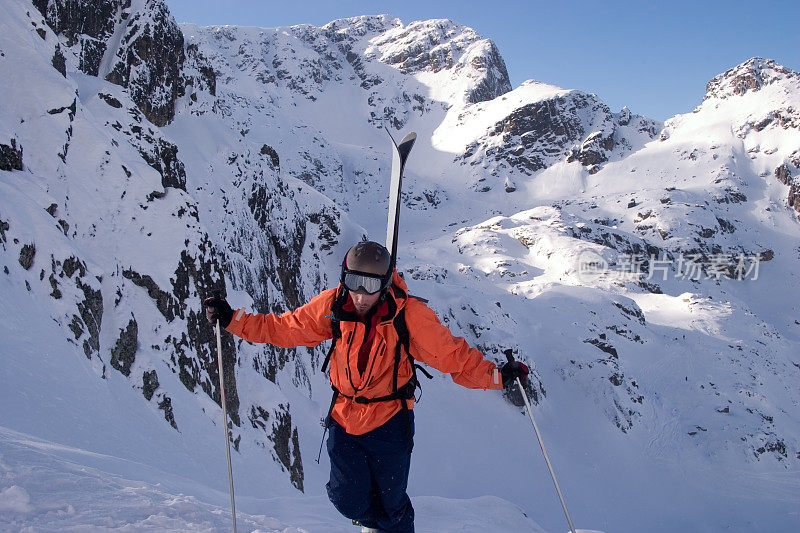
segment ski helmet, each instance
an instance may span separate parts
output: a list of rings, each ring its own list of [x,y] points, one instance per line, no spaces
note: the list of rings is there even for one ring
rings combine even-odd
[[[392,273],[391,257],[387,249],[379,243],[371,241],[362,241],[351,247],[346,256],[342,266],[342,274],[341,279],[342,283],[349,291],[373,294],[385,290],[390,284]]]

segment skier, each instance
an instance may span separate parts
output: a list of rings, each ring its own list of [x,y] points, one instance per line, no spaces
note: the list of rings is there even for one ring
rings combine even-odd
[[[263,342],[282,347],[313,346],[332,338],[332,346],[323,368],[330,362],[330,380],[334,392],[326,423],[330,431],[327,443],[331,466],[330,479],[326,486],[330,500],[341,514],[364,527],[361,531],[375,531],[405,533],[414,531],[414,510],[406,492],[414,430],[414,392],[417,385],[415,359],[451,375],[455,382],[466,387],[498,390],[512,386],[516,378],[526,381],[528,368],[521,362],[508,362],[498,367],[460,337],[455,337],[422,301],[408,295],[406,284],[394,268],[389,250],[377,242],[359,242],[348,251],[342,264],[339,288],[325,290],[299,309],[281,314],[250,314],[241,309],[234,311],[224,299],[210,298],[203,301],[208,319],[214,325],[217,319],[227,331],[251,342]]]

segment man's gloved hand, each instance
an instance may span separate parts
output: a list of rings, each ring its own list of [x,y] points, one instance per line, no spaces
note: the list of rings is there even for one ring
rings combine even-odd
[[[227,328],[231,321],[233,316],[233,310],[224,298],[211,297],[202,301],[206,311],[206,316],[209,322],[214,326],[219,319],[220,324],[223,328]]]
[[[525,364],[518,361],[514,361],[512,362],[507,362],[500,367],[500,372],[502,377],[503,387],[506,389],[510,389],[516,382],[516,378],[519,378],[524,388],[527,383],[527,377],[529,373],[529,369]]]

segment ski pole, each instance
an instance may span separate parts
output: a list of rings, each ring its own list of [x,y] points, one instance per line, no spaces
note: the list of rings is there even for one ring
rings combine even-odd
[[[552,466],[544,444],[537,424],[533,415],[532,409],[522,384],[520,378],[516,376],[515,380],[523,399],[534,428],[538,441],[555,487],[562,507],[566,517],[571,533],[576,533],[562,493],[558,483]],[[512,350],[509,349],[504,352],[510,364],[515,362],[512,354]]]
[[[231,464],[230,449],[227,420],[227,411],[224,385],[222,356],[221,329],[218,318],[216,321],[216,336],[218,360],[218,364],[220,387],[220,392],[223,421],[223,428],[225,436],[227,465],[229,481],[229,487],[233,525],[233,532],[237,533],[236,522],[234,488]],[[214,295],[218,298],[220,296]]]

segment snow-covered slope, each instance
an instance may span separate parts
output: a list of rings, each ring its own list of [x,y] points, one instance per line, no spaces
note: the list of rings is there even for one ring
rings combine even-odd
[[[33,529],[37,531],[81,530],[86,531],[174,531],[197,532],[225,531],[232,527],[227,494],[199,487],[195,481],[155,469],[149,465],[56,444],[16,432],[0,429],[0,448],[3,454],[2,473],[3,486],[0,490],[0,525],[5,530]],[[535,533],[544,531],[517,507],[496,497],[486,496],[465,500],[450,500],[433,496],[415,498],[417,530],[421,532],[462,531],[478,533],[494,529]],[[312,532],[331,533],[342,531],[341,520],[323,495],[301,498],[240,498],[237,519],[238,530],[247,531],[294,533]],[[263,510],[256,514],[240,511],[242,507]]]
[[[576,526],[609,531],[792,530],[798,526],[800,446],[800,314],[798,310],[800,247],[800,75],[769,60],[755,58],[713,79],[699,107],[662,124],[624,109],[614,113],[595,95],[530,81],[512,90],[497,47],[468,28],[446,20],[404,23],[389,16],[355,17],[316,27],[267,28],[176,25],[162,0],[9,0],[0,7],[0,166],[0,403],[0,527],[57,529],[75,526],[188,530],[225,528],[227,490],[213,333],[201,315],[200,300],[218,290],[235,305],[268,312],[294,308],[335,281],[343,252],[360,237],[384,238],[389,161],[385,125],[396,137],[414,129],[420,136],[406,170],[400,264],[413,293],[428,297],[444,323],[496,360],[510,347],[535,370],[529,392]],[[527,418],[498,394],[459,388],[437,372],[419,405],[411,487],[422,530],[540,530],[565,530],[563,517]],[[325,348],[287,350],[225,338],[224,353],[234,469],[244,523],[252,530],[348,530],[323,496],[328,467],[314,463],[330,391],[318,368]],[[70,494],[66,484],[83,480],[85,489]],[[99,497],[111,490],[115,506]]]

